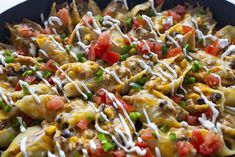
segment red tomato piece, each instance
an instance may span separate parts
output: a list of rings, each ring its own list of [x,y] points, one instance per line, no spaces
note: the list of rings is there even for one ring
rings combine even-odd
[[[103,53],[101,59],[105,61],[110,65],[114,65],[113,64],[118,62],[120,59],[120,54],[110,51],[105,51],[107,52]]]
[[[99,105],[102,103],[102,98],[99,96],[94,96],[93,99],[94,102]]]
[[[95,139],[94,142],[96,146],[96,149],[95,150],[90,147],[89,148],[89,152],[90,152],[92,157],[98,157],[104,155],[104,150],[103,150],[101,142],[97,139]]]
[[[61,98],[57,97],[54,97],[54,98],[48,101],[47,104],[47,108],[50,110],[57,110],[63,107],[65,103],[64,102]]]
[[[161,5],[166,1],[162,0],[155,0],[155,1],[157,5]]]
[[[146,46],[145,43],[142,41],[140,41],[137,45],[137,50],[141,52],[140,53],[144,54],[148,54],[149,52],[147,46],[148,44],[148,46],[150,50],[150,51],[154,52],[155,50],[155,46],[152,42],[148,41],[147,42],[146,40],[147,44]],[[156,48],[158,48],[157,46]]]
[[[178,141],[176,145],[177,145],[178,152],[180,157],[190,156],[190,154],[193,148],[193,145],[191,144],[187,141]]]
[[[137,146],[141,148],[147,148],[148,147],[148,143],[144,142],[138,142],[134,145]]]
[[[57,69],[56,65],[55,67],[55,62],[54,61],[50,59],[50,60],[47,61],[45,65],[47,68],[53,71],[56,71]]]
[[[172,16],[174,21],[175,22],[179,22],[181,20],[181,16],[175,12],[171,10],[168,11],[168,16]]]
[[[88,126],[89,125],[89,121],[87,119],[83,119],[79,121],[77,125],[81,130],[85,130]]]
[[[177,14],[185,14],[186,10],[185,6],[178,4],[180,5],[177,5],[175,9]]]
[[[117,98],[121,104],[122,104],[124,108],[127,112],[131,112],[135,110],[135,107],[126,103],[124,100],[118,97]]]
[[[19,29],[19,33],[24,37],[32,37],[33,35],[33,33],[29,27],[25,25],[21,25],[21,27]]]
[[[209,75],[205,76],[204,81],[207,85],[211,87],[219,85],[220,81],[220,79],[214,75],[212,74],[207,74]]]
[[[146,148],[146,155],[145,153],[144,157],[153,157],[154,156],[149,148]]]
[[[221,140],[219,136],[219,135],[209,132],[205,137],[205,139],[204,143],[200,145],[200,150],[199,152],[204,155],[207,156],[212,154],[218,150],[221,146]]]
[[[177,55],[182,53],[182,48],[178,47],[180,48],[174,48],[169,50],[166,55],[166,58],[169,58],[177,56]]]
[[[54,85],[54,81],[51,79],[55,76],[52,75],[48,77],[47,80],[50,85]]]
[[[168,23],[163,24],[163,27],[165,31],[169,29],[171,26],[171,24],[167,22]]]
[[[213,116],[213,112],[211,108],[209,107],[206,113],[205,113],[207,118],[211,120]]]
[[[182,25],[183,32],[186,34],[187,33],[194,30],[195,29],[187,25]]]
[[[134,17],[133,20],[133,29],[136,30],[138,29],[139,25],[138,21],[136,17]]]
[[[196,125],[198,122],[198,116],[191,115],[187,115],[186,118],[187,123],[191,125]]]
[[[104,32],[100,35],[98,39],[97,44],[100,48],[101,51],[104,51],[110,48],[111,44],[111,36],[109,32],[107,31],[105,32]]]
[[[61,9],[60,9],[58,13],[59,18],[60,18],[64,25],[67,25],[69,22],[69,13],[67,9],[65,8]]]
[[[149,140],[154,139],[154,137],[152,133],[152,129],[148,128],[140,131],[141,137],[143,140]]]
[[[94,45],[90,47],[88,54],[88,59],[93,61],[96,60],[96,54],[95,49],[96,49],[95,45]]]
[[[117,151],[113,151],[112,153],[114,157],[126,157],[126,152],[123,150],[115,150]]]
[[[204,50],[205,51],[209,54],[216,56],[218,56],[218,55],[220,51],[220,46],[217,40],[211,45],[207,46]]]
[[[191,143],[198,152],[200,150],[200,146],[204,141],[203,137],[199,129],[195,129],[197,130],[193,130],[192,135],[192,142]]]
[[[176,96],[172,96],[171,98],[174,102],[178,104],[182,101],[184,97],[182,96],[174,95]]]
[[[28,76],[24,78],[24,82],[26,82],[30,84],[32,84],[36,79],[36,77],[34,76]],[[15,90],[18,91],[22,90],[21,85],[20,87],[19,81],[16,85]]]

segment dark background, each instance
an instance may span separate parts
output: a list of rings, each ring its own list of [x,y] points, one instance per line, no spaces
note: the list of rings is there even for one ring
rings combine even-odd
[[[29,0],[27,1],[22,3],[8,10],[1,14],[0,15],[0,41],[3,42],[7,42],[7,38],[8,34],[5,28],[5,24],[6,22],[13,23],[19,22],[22,18],[27,18],[40,23],[41,22],[40,18],[40,14],[43,13],[47,16],[50,10],[52,2],[62,3],[67,1],[65,0]],[[202,6],[209,7],[213,13],[214,18],[218,21],[218,23],[217,27],[221,27],[228,24],[235,25],[235,5],[230,3],[225,0],[165,0],[164,4],[163,9],[167,9],[173,7],[178,4],[181,4],[185,2],[188,2],[192,4],[196,4],[196,2],[199,2]],[[96,0],[97,4],[102,8],[103,8],[111,1],[109,0]],[[129,4],[129,6],[132,6],[136,4],[144,2],[146,0],[127,0]],[[69,2],[72,0],[66,0]]]

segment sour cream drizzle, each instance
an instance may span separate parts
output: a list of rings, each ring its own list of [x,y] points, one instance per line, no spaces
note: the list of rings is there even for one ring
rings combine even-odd
[[[27,137],[25,137],[21,140],[20,145],[20,150],[24,157],[28,157],[26,149]]]
[[[60,144],[56,141],[56,145],[57,149],[59,152],[59,156],[62,157],[66,157],[65,154],[65,153],[61,148]]]
[[[63,24],[63,23],[60,18],[59,18],[55,16],[50,16],[48,19],[49,24],[53,26],[54,26],[54,22],[55,22],[60,26],[64,25]]]
[[[16,117],[20,125],[20,131],[23,132],[26,130],[26,129],[23,124],[23,120],[22,117]]]
[[[56,41],[52,35],[49,35],[49,37],[54,43],[61,51],[66,52],[66,50]]]
[[[229,47],[221,56],[222,59],[226,56],[230,54],[231,52],[235,51],[235,45],[233,45],[229,46]]]
[[[21,80],[19,80],[20,85],[23,89],[23,86],[27,89],[30,94],[34,97],[35,101],[39,104],[41,104],[41,100],[40,99],[34,92],[30,87],[27,82],[25,82]]]
[[[109,71],[109,70],[104,68],[101,66],[99,67],[105,72],[109,74],[120,84],[124,83],[119,79],[119,78],[114,71]]]

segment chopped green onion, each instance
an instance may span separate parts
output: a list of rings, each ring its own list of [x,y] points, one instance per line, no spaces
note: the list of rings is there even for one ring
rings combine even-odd
[[[73,153],[73,157],[80,157],[79,153],[80,152],[76,151]]]
[[[197,61],[195,61],[192,66],[191,70],[194,72],[198,72],[203,66],[203,64],[201,62]]]
[[[88,98],[83,97],[83,98],[85,101],[90,100],[91,100],[92,96],[93,96],[92,93],[86,92],[84,92],[87,97]]]
[[[0,99],[0,107],[3,109],[5,105],[5,104],[1,98]]]
[[[5,50],[4,53],[5,56],[11,56],[12,52],[9,50]]]
[[[38,62],[43,62],[45,60],[43,58],[39,57],[37,59]]]
[[[185,108],[186,104],[185,105],[185,101],[181,101],[179,104],[180,107]]]
[[[167,53],[167,46],[164,44],[163,43],[162,50],[162,54],[164,57]]]
[[[97,18],[100,22],[101,23],[103,23],[104,18],[100,15],[98,15]]]
[[[131,120],[135,122],[141,115],[141,113],[137,112],[130,112],[129,115],[131,119]]]
[[[183,89],[178,89],[177,92],[179,94],[184,95],[185,93]]]
[[[63,41],[66,37],[67,39],[67,35],[65,33],[60,36],[62,40],[63,38]]]
[[[83,63],[83,62],[87,61],[86,57],[85,57],[84,53],[79,52],[78,54],[77,52],[77,57],[78,61]]]
[[[107,139],[105,134],[101,133],[98,134],[98,139],[99,139],[105,152],[107,152],[113,150],[115,146],[115,144],[111,142]]]
[[[129,56],[129,54],[124,54],[120,56],[120,60],[123,61],[125,61]]]
[[[86,118],[87,120],[91,122],[91,121],[95,120],[95,115],[92,113],[87,113]]]
[[[186,51],[186,53],[188,53],[190,49],[189,43],[188,45],[187,43],[184,47],[184,48]]]
[[[14,140],[16,136],[13,134],[9,133],[8,138],[11,142],[12,141]]]
[[[96,74],[95,81],[98,82],[102,81],[103,79],[103,70],[100,68],[99,68]]]
[[[165,125],[161,126],[160,130],[165,133],[169,131],[169,128],[167,124],[163,124]]]
[[[23,91],[24,95],[27,95],[29,92],[26,86],[22,84],[21,86]]]
[[[136,50],[137,46],[137,45],[132,43],[131,46],[131,48],[135,48]]]
[[[156,14],[154,10],[152,8],[149,14],[150,17],[155,16],[156,16]]]
[[[198,12],[199,15],[206,15],[206,13],[204,9],[200,9]]]
[[[136,91],[140,91],[142,87],[142,86],[136,83],[130,83],[131,89],[134,89]]]
[[[67,45],[66,47],[66,51],[71,51],[72,47],[72,45]]]
[[[148,81],[148,78],[146,76],[142,76],[136,83],[142,86]]]
[[[203,43],[203,39],[201,37],[198,41],[199,44],[202,44]]]
[[[172,141],[176,141],[177,139],[176,134],[174,133],[170,133],[169,136],[169,140]]]
[[[192,84],[196,82],[196,81],[195,77],[187,77],[189,78],[185,78],[185,83],[188,84]]]
[[[144,18],[140,15],[137,15],[137,20],[140,21]]]
[[[128,18],[125,22],[128,27],[131,28],[133,23],[133,22],[132,18]]]
[[[21,75],[25,77],[26,76],[31,76],[35,73],[31,70],[27,70]]]
[[[6,105],[5,106],[3,109],[4,112],[8,113],[12,108],[12,106]]]
[[[51,76],[52,73],[49,71],[44,71],[42,75],[44,79],[45,77],[45,79],[48,78],[50,76]]]
[[[36,65],[35,63],[34,68],[36,71],[39,69],[39,65],[37,64]]]
[[[130,52],[131,47],[127,45],[124,45],[123,47],[123,51],[125,54]]]
[[[6,56],[5,58],[5,62],[7,63],[11,63],[16,59],[12,56]]]

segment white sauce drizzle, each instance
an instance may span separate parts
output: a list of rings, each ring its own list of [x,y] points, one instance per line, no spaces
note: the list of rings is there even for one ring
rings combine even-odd
[[[182,34],[178,34],[174,37],[176,38],[181,42],[183,42],[184,36]]]
[[[155,133],[158,139],[160,139],[160,136],[157,125],[151,122],[151,121],[145,109],[146,108],[143,108],[143,112],[147,122],[148,127],[150,127]]]
[[[90,52],[89,51],[89,49],[91,45],[85,45],[85,44],[81,42],[77,42],[78,45],[85,50],[86,53]]]
[[[114,71],[110,71],[107,69],[105,69],[101,66],[99,67],[105,72],[109,74],[120,84],[124,83],[120,80],[120,79],[116,74]]]
[[[23,89],[23,85],[25,87],[34,98],[37,103],[40,104],[41,104],[41,100],[40,99],[34,92],[30,87],[31,86],[27,85],[29,84],[21,80],[19,80],[20,85]]]
[[[53,154],[49,151],[47,153],[48,157],[59,157],[57,155]]]
[[[96,113],[100,113],[100,114],[104,119],[105,121],[109,122],[109,120],[105,114],[100,110],[96,108],[94,104],[90,102],[87,103],[94,109]],[[102,108],[102,105],[99,106]]]
[[[161,157],[161,155],[160,151],[158,147],[155,147],[155,149],[156,157]]]
[[[43,50],[41,49],[39,49],[39,52],[46,57],[49,58],[48,54]]]
[[[52,35],[49,35],[49,37],[54,43],[55,44],[56,44],[58,48],[64,52],[66,52],[66,50],[56,41]]]
[[[82,151],[83,155],[85,155],[87,157],[89,156],[87,150],[83,148]]]
[[[166,35],[169,40],[173,42],[176,47],[180,48],[180,46],[176,40],[170,36],[168,31],[167,30]]]
[[[235,107],[227,106],[225,106],[225,108],[234,112],[235,112]]]
[[[161,35],[159,31],[155,26],[154,28],[154,24],[152,20],[149,16],[146,15],[142,15],[142,17],[147,23],[150,28],[152,34],[153,32],[154,35],[156,40],[158,40],[158,38],[156,33],[157,31],[158,35]]]
[[[120,27],[116,24],[112,25],[119,31],[121,35],[129,41],[130,44],[131,42],[131,41],[129,37],[121,31]]]
[[[119,25],[122,23],[118,20],[116,19],[113,19],[111,16],[107,15],[105,17],[104,15],[103,21],[103,25],[108,25],[106,24],[113,26],[115,22],[118,26]]]
[[[199,87],[194,87],[194,90],[199,93],[200,93],[201,96],[204,100],[206,104],[208,104],[212,111],[213,112],[212,123],[215,123],[217,116],[218,118],[219,112],[215,107],[215,104],[207,99],[207,97],[202,93],[201,89],[197,88]]]
[[[28,157],[26,149],[27,137],[25,137],[21,140],[20,145],[20,150],[24,157]]]
[[[34,44],[32,43],[30,43],[30,46],[29,51],[32,56],[35,56],[36,54],[36,48]]]
[[[52,77],[53,82],[54,82],[63,93],[63,95],[68,103],[69,101],[70,103],[70,101],[66,95],[65,94],[61,83],[60,80],[59,80],[54,77]],[[57,88],[56,90],[58,91]]]
[[[60,144],[56,141],[56,146],[59,153],[59,156],[62,157],[66,157],[65,153],[61,148]]]
[[[75,82],[63,71],[60,67],[56,66],[58,70],[62,73],[63,73],[67,80],[71,82],[79,93],[83,95],[82,96],[86,99],[87,99],[87,95],[81,91],[81,90]],[[88,88],[86,88],[88,87],[84,88],[85,86],[84,85],[86,84],[81,84],[86,91]],[[86,92],[91,93],[89,90]]]
[[[94,141],[95,140],[90,140],[89,143],[89,145],[92,151],[96,151],[96,145]]]
[[[161,15],[161,13],[158,13],[155,8],[154,5],[154,1],[152,0],[148,0],[150,4],[152,10],[153,10],[156,15]]]
[[[53,26],[54,26],[54,22],[55,22],[60,26],[64,25],[63,24],[63,23],[60,18],[59,18],[55,16],[50,16],[48,19],[49,24]]]
[[[10,104],[6,96],[0,87],[0,95],[7,105],[11,105]]]
[[[20,131],[23,132],[26,130],[26,129],[23,124],[23,120],[22,117],[16,117],[20,125]]]
[[[231,52],[235,51],[235,45],[232,45],[228,47],[228,48],[221,56],[222,59],[226,56],[230,54]]]
[[[203,46],[207,45],[206,44],[206,38],[198,27],[197,19],[194,19],[197,17],[193,17],[195,18],[192,18],[192,22],[194,23],[196,30],[195,29],[198,39],[202,39],[203,43]]]
[[[93,25],[95,29],[94,30],[99,36],[102,32],[100,28],[96,22],[94,17],[93,16],[92,12],[88,11],[87,14],[92,20]]]

